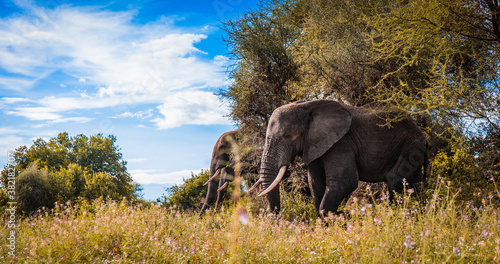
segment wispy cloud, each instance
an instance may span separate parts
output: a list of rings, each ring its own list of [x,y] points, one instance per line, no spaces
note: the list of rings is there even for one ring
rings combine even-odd
[[[183,182],[183,180],[189,178],[194,171],[189,170],[185,170],[174,172],[168,172],[166,173],[160,170],[145,170],[140,169],[136,170],[131,170],[130,173],[135,181],[141,184],[148,184],[152,183],[163,184],[179,184]],[[197,170],[198,172],[202,170]]]
[[[73,87],[84,86],[88,92],[67,96],[67,90],[73,88],[69,83],[57,84],[57,89],[64,88],[66,96],[51,95],[43,98],[33,98],[21,106],[15,98],[2,98],[1,104],[7,114],[19,116],[48,124],[67,122],[87,122],[93,119],[83,116],[67,116],[69,111],[115,107],[126,105],[158,104],[157,110],[160,117],[153,118],[153,113],[123,113],[123,117],[151,118],[158,129],[166,129],[186,124],[214,124],[229,123],[221,117],[227,113],[227,107],[221,107],[220,100],[207,90],[227,85],[227,80],[220,67],[228,61],[224,56],[218,55],[211,59],[206,57],[206,53],[194,46],[208,37],[202,28],[191,32],[175,27],[173,19],[163,18],[145,25],[132,23],[136,11],[111,12],[89,7],[62,6],[52,9],[37,6],[29,1],[18,1],[18,6],[25,9],[25,13],[0,19],[0,67],[11,74],[7,76],[0,75],[0,89],[18,91],[36,89],[39,82],[55,72],[61,72],[75,80]]]
[[[127,112],[126,112],[113,116],[113,118],[132,118],[145,119],[150,117],[153,116],[153,109],[147,109],[149,110],[139,111],[135,113]]]

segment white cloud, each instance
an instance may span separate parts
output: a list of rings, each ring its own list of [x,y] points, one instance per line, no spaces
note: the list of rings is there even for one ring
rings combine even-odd
[[[138,169],[129,171],[133,179],[140,184],[149,184],[153,183],[160,184],[169,184],[173,185],[182,183],[184,179],[191,177],[192,171],[190,170],[185,170],[174,172],[168,172],[166,173],[161,170],[148,170]],[[202,170],[197,170],[200,171]]]
[[[56,113],[55,114],[53,109],[42,107],[22,107],[18,108],[14,108],[16,109],[13,111],[7,111],[6,113],[10,115],[13,115],[22,116],[31,120],[39,121],[56,120],[57,120],[63,117],[62,116]]]
[[[30,80],[21,78],[7,77],[1,77],[0,75],[0,87],[4,87],[9,90],[21,91],[25,89],[26,88],[30,88],[34,85],[35,81],[36,80]]]
[[[16,97],[2,97],[4,98],[0,98],[0,103],[5,104],[15,104],[22,103],[31,102],[31,100],[26,98]]]
[[[0,89],[19,90],[36,89],[38,81],[50,77],[53,72],[62,72],[72,77],[79,86],[84,86],[87,91],[73,97],[61,97],[53,95],[38,99],[32,99],[29,104],[19,105],[14,103],[14,99],[2,98],[7,114],[21,116],[31,120],[50,123],[69,122],[89,122],[81,117],[68,117],[65,112],[72,110],[106,108],[126,105],[161,104],[158,109],[164,117],[155,119],[158,128],[169,128],[184,124],[215,124],[228,123],[222,117],[227,111],[214,95],[200,91],[227,85],[227,79],[220,67],[228,61],[226,57],[218,55],[212,59],[205,59],[206,53],[196,48],[195,44],[207,38],[203,27],[196,32],[185,32],[175,27],[172,20],[164,18],[144,25],[132,23],[136,11],[115,12],[98,10],[99,8],[66,6],[50,9],[38,7],[28,0],[17,5],[30,11],[7,18],[0,18],[0,67],[20,77],[0,76]],[[151,118],[147,113],[140,117],[130,113],[130,117]],[[186,98],[186,95],[195,95],[194,99]],[[70,85],[65,81],[68,90]]]
[[[163,104],[157,107],[163,117],[154,119],[154,121],[159,129],[167,129],[177,127],[183,125],[198,125],[221,124],[230,124],[229,120],[223,116],[228,113],[227,106],[223,106],[217,96],[210,92],[196,91],[188,91],[174,94],[166,98]]]
[[[68,117],[66,118],[61,118],[53,120],[49,123],[64,123],[68,122],[77,123],[87,123],[95,119],[91,118],[85,117]]]
[[[112,118],[132,118],[145,119],[151,117],[153,114],[153,109],[149,109],[144,111],[139,111],[135,113],[127,112],[122,113],[115,116]]]
[[[214,63],[219,66],[227,66],[230,60],[228,57],[222,55],[218,55],[214,57]]]

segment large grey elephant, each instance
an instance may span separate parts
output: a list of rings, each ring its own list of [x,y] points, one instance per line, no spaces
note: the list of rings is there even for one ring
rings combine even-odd
[[[391,124],[391,126],[384,126],[385,120],[380,117],[385,113],[374,111],[377,107],[352,107],[330,100],[321,99],[305,102],[297,102],[279,107],[273,112],[268,124],[260,171],[260,177],[252,190],[261,183],[265,190],[259,196],[267,195],[270,209],[277,212],[280,210],[280,198],[278,185],[287,167],[297,155],[302,156],[302,160],[308,167],[308,180],[317,215],[321,218],[330,212],[336,213],[339,205],[357,188],[358,180],[369,182],[387,182],[391,200],[393,199],[393,192],[403,192],[405,182],[410,189],[414,183],[424,180],[430,171],[426,137],[413,120],[408,118]]]
[[[215,205],[221,204],[223,202],[226,192],[226,188],[229,183],[234,180],[234,170],[231,158],[231,153],[236,142],[239,130],[233,130],[225,133],[221,135],[214,146],[210,164],[209,179],[204,185],[204,186],[208,185],[207,194],[203,206],[199,213],[201,215],[211,206],[215,203]]]
[[[234,156],[239,154],[240,170],[241,168],[240,174],[247,187],[255,182],[258,174],[258,167],[255,157],[249,152],[244,150],[242,143],[244,139],[243,131],[239,130],[230,131],[221,135],[214,146],[212,154],[209,175],[209,180],[203,185],[208,187],[207,194],[199,214],[200,216],[212,205],[220,205],[224,200],[227,191],[227,187],[230,182],[234,181],[235,175],[234,167],[235,163]],[[239,149],[239,153],[234,152]]]

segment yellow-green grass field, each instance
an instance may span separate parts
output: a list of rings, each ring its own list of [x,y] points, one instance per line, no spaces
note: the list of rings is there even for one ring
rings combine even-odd
[[[423,202],[417,202],[407,196],[401,197],[398,205],[390,205],[385,199],[363,198],[352,198],[343,209],[343,214],[324,220],[287,217],[277,217],[262,210],[255,210],[255,201],[249,198],[241,199],[239,205],[227,206],[217,213],[211,212],[200,218],[196,212],[184,212],[155,205],[132,205],[126,201],[120,203],[98,200],[91,204],[59,205],[52,211],[41,211],[36,215],[20,221],[15,230],[15,257],[7,246],[11,229],[2,224],[0,255],[0,263],[500,263],[500,220],[499,211],[491,201],[498,198],[497,193],[483,199],[482,204],[457,203],[454,193],[442,186],[435,189],[433,197]]]

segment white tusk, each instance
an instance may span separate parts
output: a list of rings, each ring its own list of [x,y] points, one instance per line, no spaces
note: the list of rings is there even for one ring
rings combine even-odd
[[[202,185],[205,186],[210,182],[214,180],[220,173],[221,170],[219,168],[214,174],[213,176],[209,178],[207,182]]]
[[[286,171],[287,167],[286,165],[285,165],[281,167],[276,178],[273,182],[268,188],[258,195],[260,197],[267,194],[268,193],[274,189],[280,182]]]
[[[229,182],[225,182],[223,186],[220,187],[217,191],[219,192],[223,190],[228,186]]]
[[[251,192],[257,188],[257,187],[265,180],[261,178],[246,192]]]

